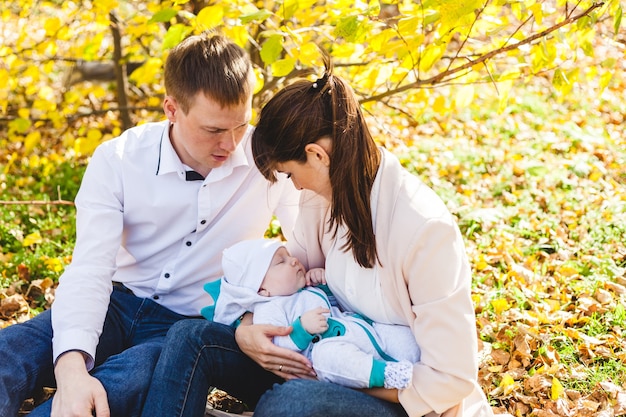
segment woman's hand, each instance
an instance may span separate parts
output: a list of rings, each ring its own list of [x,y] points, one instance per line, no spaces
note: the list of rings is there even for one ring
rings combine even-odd
[[[316,379],[316,375],[311,364],[306,357],[298,353],[285,348],[278,347],[272,343],[273,336],[286,336],[290,334],[292,329],[291,327],[281,327],[269,325],[253,324],[249,324],[250,320],[246,320],[247,316],[236,330],[235,335],[236,341],[243,352],[262,367],[267,370],[287,380],[299,378],[306,379]]]

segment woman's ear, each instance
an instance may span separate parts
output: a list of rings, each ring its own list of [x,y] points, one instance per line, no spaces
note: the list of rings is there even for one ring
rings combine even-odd
[[[328,168],[330,164],[330,157],[326,149],[322,145],[317,143],[310,143],[305,146],[305,150],[307,157],[307,161],[310,163],[314,162],[321,163]]]

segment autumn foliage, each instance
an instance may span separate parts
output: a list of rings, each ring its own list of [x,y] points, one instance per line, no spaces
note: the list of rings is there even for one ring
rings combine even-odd
[[[72,202],[90,154],[98,144],[117,135],[129,125],[162,119],[162,66],[168,50],[187,35],[207,30],[219,30],[249,50],[258,79],[254,105],[257,111],[274,91],[298,76],[314,80],[320,70],[319,46],[329,51],[340,74],[351,80],[378,142],[397,153],[405,166],[435,189],[458,219],[474,271],[473,293],[480,344],[480,381],[495,410],[522,416],[626,416],[626,120],[626,42],[622,21],[623,1],[510,0],[343,1],[288,0],[284,1],[141,1],[107,0],[72,2],[61,1],[7,0],[0,11],[0,293],[0,328],[24,320],[51,305],[59,275],[71,260],[74,232]],[[276,233],[278,225],[271,224],[268,233]]]

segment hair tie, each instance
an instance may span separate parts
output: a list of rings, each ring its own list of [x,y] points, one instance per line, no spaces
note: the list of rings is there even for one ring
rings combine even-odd
[[[313,83],[311,87],[314,90],[322,90],[327,83],[329,78],[329,74],[325,72],[323,76],[319,78],[314,82]]]

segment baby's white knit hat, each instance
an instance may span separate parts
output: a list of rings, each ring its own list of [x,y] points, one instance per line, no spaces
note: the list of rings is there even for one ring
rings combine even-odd
[[[246,311],[252,311],[255,303],[268,301],[268,298],[257,294],[275,253],[283,244],[279,240],[262,238],[242,241],[224,250],[222,260],[223,275],[219,296],[215,304],[215,310],[214,321],[230,325]]]
[[[256,293],[259,291],[262,282],[275,253],[282,245],[281,241],[270,239],[255,239],[242,241],[228,248],[223,251],[222,264],[224,275],[224,280],[232,285],[249,288]]]

